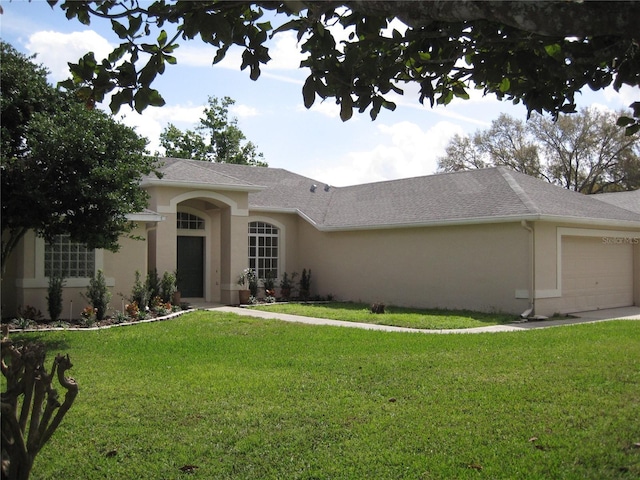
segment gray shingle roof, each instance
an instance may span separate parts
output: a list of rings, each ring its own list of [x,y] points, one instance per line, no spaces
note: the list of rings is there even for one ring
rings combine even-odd
[[[345,187],[332,187],[325,191],[324,184],[283,169],[208,163],[188,160],[166,159],[163,182],[179,182],[208,183],[212,189],[229,187],[240,188],[247,187],[250,209],[298,212],[322,230],[346,230],[364,228],[385,228],[401,226],[549,219],[584,221],[629,223],[640,227],[640,211],[634,211],[562,188],[503,167],[434,175]],[[317,185],[316,191],[311,191],[311,185]]]
[[[640,190],[635,190],[635,191],[611,193],[600,194],[594,195],[593,198],[640,214]]]

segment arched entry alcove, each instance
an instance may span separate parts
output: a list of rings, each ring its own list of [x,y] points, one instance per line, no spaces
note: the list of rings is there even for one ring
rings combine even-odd
[[[149,264],[151,268],[156,268],[161,276],[163,271],[177,271],[178,285],[183,298],[213,302],[229,303],[237,286],[232,278],[234,272],[242,267],[236,264],[240,251],[246,252],[246,235],[239,237],[233,234],[236,225],[242,221],[246,224],[247,210],[239,205],[246,204],[247,192],[234,192],[224,193],[202,190],[188,191],[182,190],[175,193],[167,199],[165,203],[156,207],[166,217],[155,233],[155,240],[149,243],[150,247]],[[244,241],[245,245],[237,245],[238,241]]]

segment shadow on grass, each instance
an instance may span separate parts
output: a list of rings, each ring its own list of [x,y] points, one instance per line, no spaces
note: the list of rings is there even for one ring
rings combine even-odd
[[[48,357],[53,356],[70,348],[68,342],[63,338],[51,338],[51,336],[44,333],[11,333],[10,338],[15,344],[24,343],[31,343],[35,342],[43,344]]]
[[[391,305],[384,307],[384,313],[371,313],[371,305],[359,302],[327,302],[325,303],[309,303],[289,304],[285,311],[289,313],[322,318],[338,319],[347,321],[400,326],[411,328],[439,329],[444,328],[469,328],[494,325],[509,324],[518,319],[516,315],[498,312],[492,313],[486,313],[467,310],[425,309],[402,307]]]

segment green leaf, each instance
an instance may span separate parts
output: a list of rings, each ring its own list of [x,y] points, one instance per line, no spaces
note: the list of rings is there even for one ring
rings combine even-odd
[[[303,95],[303,100],[305,108],[309,109],[313,104],[315,100],[315,88],[313,76],[309,76],[304,83],[302,91]]]
[[[167,32],[164,30],[162,30],[159,35],[157,39],[158,44],[161,48],[162,47],[166,44],[167,38]]]
[[[125,104],[132,105],[133,101],[133,94],[131,89],[124,89],[114,94],[111,99],[110,106],[112,113],[117,113],[122,105]]]
[[[505,77],[506,78],[503,78],[499,86],[499,91],[503,93],[508,92],[510,88],[511,84],[509,79]]]
[[[115,33],[122,39],[126,39],[128,35],[128,30],[125,26],[118,22],[114,20],[111,20],[112,28]]]
[[[625,136],[631,136],[635,134],[640,131],[640,123],[634,123],[636,124],[630,126],[625,129]]]
[[[547,54],[553,58],[558,59],[562,57],[562,49],[560,45],[561,44],[556,43],[555,44],[547,45],[544,48]]]
[[[135,35],[140,28],[142,23],[142,17],[143,16],[140,15],[136,16],[130,16],[128,17],[129,21],[129,34],[134,35]]]
[[[341,121],[345,122],[351,118],[353,113],[353,101],[349,93],[348,95],[343,96],[341,104],[340,115]]]
[[[635,123],[635,120],[632,118],[624,116],[617,118],[616,126],[617,125],[623,127]]]

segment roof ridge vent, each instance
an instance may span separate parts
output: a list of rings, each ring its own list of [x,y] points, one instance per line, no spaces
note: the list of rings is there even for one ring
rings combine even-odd
[[[528,210],[532,213],[540,213],[540,210],[535,203],[524,190],[522,187],[512,175],[510,170],[506,168],[502,167],[498,167],[498,170],[509,186],[519,198]]]

